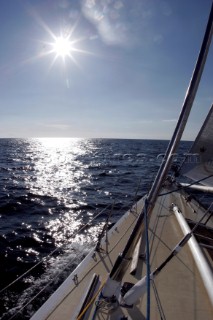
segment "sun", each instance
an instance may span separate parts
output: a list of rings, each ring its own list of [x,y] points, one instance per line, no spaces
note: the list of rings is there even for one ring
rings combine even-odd
[[[53,33],[51,34],[53,41],[48,43],[50,50],[45,52],[45,55],[53,54],[54,58],[51,67],[60,57],[64,64],[66,64],[67,60],[71,60],[73,62],[78,66],[78,64],[75,58],[75,55],[80,54],[88,54],[88,52],[83,50],[78,47],[76,47],[77,44],[83,40],[80,38],[74,38],[71,33],[66,36],[62,35],[57,36]]]
[[[50,37],[49,40],[41,40],[42,48],[39,52],[39,54],[31,59],[41,58],[52,55],[53,57],[52,61],[49,68],[50,70],[57,61],[61,60],[64,67],[69,68],[69,62],[74,63],[77,67],[81,68],[81,67],[76,58],[79,55],[91,55],[92,53],[82,48],[83,44],[82,43],[86,40],[85,36],[75,37],[75,31],[79,22],[77,21],[71,26],[65,28],[61,28],[58,33],[54,33],[52,29],[39,17],[35,17],[38,21],[38,22]]]
[[[55,42],[51,45],[53,46],[52,50],[56,55],[56,57],[60,57],[64,59],[68,56],[71,57],[71,53],[74,49],[72,43],[69,38],[69,37],[66,38],[62,36],[58,37],[55,37]]]
[[[69,34],[65,36],[62,34],[58,36],[54,35],[56,34],[51,33],[52,38],[53,42],[45,43],[49,46],[49,50],[45,51],[45,55],[53,54],[54,56],[51,66],[51,68],[56,61],[57,60],[61,58],[61,59],[65,65],[68,59],[69,61],[69,59],[77,65],[79,65],[78,64],[75,58],[75,55],[79,53],[86,53],[86,51],[84,51],[76,47],[76,44],[80,42],[82,40],[72,37],[72,33]]]

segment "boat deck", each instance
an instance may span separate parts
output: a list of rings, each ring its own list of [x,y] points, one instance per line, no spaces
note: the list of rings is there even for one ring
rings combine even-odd
[[[53,295],[32,318],[32,320],[85,319],[146,319],[146,313],[147,295],[145,294],[131,307],[122,307],[116,300],[112,303],[101,299],[100,292],[120,252],[122,252],[135,224],[138,215],[141,211],[144,203],[143,198],[117,222],[101,241],[101,250],[91,252]],[[213,310],[211,302],[198,267],[189,245],[187,243],[181,250],[163,269],[151,283],[150,302],[151,307],[150,314],[151,319],[212,319]],[[196,202],[189,202],[177,192],[170,195],[159,197],[151,215],[149,231],[150,258],[151,270],[154,271],[168,256],[184,235],[176,216],[170,207],[175,204],[187,219],[198,221],[203,214],[202,210]],[[128,268],[123,277],[122,284],[125,282],[134,284],[146,275],[145,246],[144,234],[132,255]],[[96,275],[96,282],[93,288],[88,301],[82,306],[94,275]],[[208,267],[213,268],[212,261],[206,249],[202,248]],[[208,225],[212,228],[212,223],[209,219]],[[114,290],[116,296],[118,290]],[[77,306],[76,301],[80,302]]]

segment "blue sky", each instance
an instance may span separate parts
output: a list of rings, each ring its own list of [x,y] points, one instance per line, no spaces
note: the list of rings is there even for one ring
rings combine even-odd
[[[0,34],[0,110],[1,116],[0,137],[74,137],[164,139],[169,139],[176,123],[198,54],[211,6],[211,0],[99,0],[15,0],[1,1],[0,19],[1,23]],[[211,48],[189,123],[189,127],[183,138],[190,140],[196,136],[200,123],[204,118],[213,101],[213,49]],[[56,52],[51,52],[56,37],[69,35],[73,46],[69,56],[56,58]]]

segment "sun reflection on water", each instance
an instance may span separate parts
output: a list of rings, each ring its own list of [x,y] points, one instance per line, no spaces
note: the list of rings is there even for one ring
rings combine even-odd
[[[46,194],[58,196],[65,191],[71,190],[76,187],[76,180],[84,177],[86,180],[85,171],[81,161],[78,160],[78,158],[86,153],[85,146],[81,144],[81,139],[57,138],[40,138],[36,139],[37,145],[37,151],[39,155],[38,159],[35,163],[36,177],[36,182],[34,185],[41,193]]]
[[[70,145],[77,147],[78,150],[80,150],[79,143],[84,139],[78,138],[36,138],[35,140],[39,141],[43,147],[48,148],[63,148],[70,147]]]
[[[81,226],[84,219],[81,215],[81,210],[76,210],[76,208],[87,206],[87,203],[85,199],[86,194],[81,189],[82,184],[90,185],[90,177],[88,174],[87,167],[82,159],[91,152],[92,146],[87,140],[83,139],[57,138],[39,138],[34,140],[34,149],[37,156],[34,166],[35,177],[33,184],[30,185],[30,192],[41,196],[42,197],[50,197],[50,199],[55,199],[55,207],[51,207],[48,211],[48,216],[42,216],[43,222],[48,236],[55,240],[54,241],[55,246],[59,246],[69,239]],[[42,205],[42,198],[40,201]]]

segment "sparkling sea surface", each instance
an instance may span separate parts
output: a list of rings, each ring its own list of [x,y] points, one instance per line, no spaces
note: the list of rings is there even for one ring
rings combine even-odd
[[[42,139],[0,139],[0,288],[1,292],[0,307],[0,319],[28,319],[79,263],[95,243],[108,214],[112,209],[110,223],[115,223],[124,212],[139,198],[149,190],[162,159],[159,155],[165,152],[168,142],[157,140],[82,139],[55,138]],[[34,268],[22,278],[6,289],[2,291],[7,285],[31,268]],[[182,151],[189,151],[190,142],[181,142]],[[32,298],[40,292],[43,287],[47,288],[31,303]],[[96,219],[93,218],[100,213]]]

